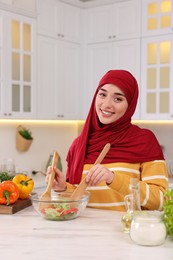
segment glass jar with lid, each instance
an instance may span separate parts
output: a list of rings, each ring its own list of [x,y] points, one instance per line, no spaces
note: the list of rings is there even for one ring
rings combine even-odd
[[[137,244],[145,246],[155,246],[163,244],[165,241],[167,233],[166,231],[166,227],[163,221],[163,212],[157,211],[147,211],[143,210],[145,211],[138,211],[134,212],[133,219],[131,223],[130,234],[131,239]]]

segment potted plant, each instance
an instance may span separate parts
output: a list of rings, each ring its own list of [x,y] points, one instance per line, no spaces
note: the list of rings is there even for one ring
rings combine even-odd
[[[16,146],[17,150],[22,151],[22,152],[27,151],[30,147],[32,143],[33,139],[32,134],[30,130],[20,125],[19,125],[17,129],[16,138]]]

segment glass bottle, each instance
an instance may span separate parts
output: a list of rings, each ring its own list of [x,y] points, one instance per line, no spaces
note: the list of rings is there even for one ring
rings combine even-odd
[[[125,233],[129,233],[131,225],[133,214],[135,211],[139,211],[141,210],[140,201],[140,192],[139,179],[137,178],[132,178],[131,177],[129,186],[130,194],[126,195],[124,198],[126,210],[126,212],[123,216],[121,220],[124,227],[124,231]]]

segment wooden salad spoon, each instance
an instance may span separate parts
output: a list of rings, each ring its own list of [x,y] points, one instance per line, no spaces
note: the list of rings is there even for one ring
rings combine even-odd
[[[72,200],[76,200],[80,198],[81,195],[83,195],[88,185],[86,181],[86,176],[80,183],[77,187],[73,192],[70,199]],[[110,143],[107,143],[104,147],[94,164],[95,165],[101,163],[101,162],[104,158],[108,152],[110,148]]]
[[[53,182],[55,175],[54,167],[57,166],[58,161],[59,157],[58,153],[55,151],[53,155],[53,158],[51,167],[51,171],[50,175],[46,189],[40,197],[40,201],[44,201],[39,203],[39,209],[45,208],[46,204],[46,203],[43,202],[46,201],[50,201],[51,199],[51,191]]]

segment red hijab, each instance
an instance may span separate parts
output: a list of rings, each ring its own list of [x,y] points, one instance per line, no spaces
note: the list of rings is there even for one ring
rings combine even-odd
[[[75,139],[70,148],[67,157],[68,168],[67,171],[67,181],[72,184],[76,184],[80,183],[83,168],[84,164],[93,164],[106,143],[110,143],[111,147],[103,162],[104,163],[124,162],[131,163],[144,162],[156,160],[163,160],[164,158],[159,144],[154,134],[150,130],[142,129],[135,125],[131,125],[131,118],[135,111],[138,98],[138,85],[136,79],[128,71],[122,70],[111,70],[106,73],[100,81],[93,98],[93,100],[81,134]],[[128,108],[124,115],[119,119],[116,122],[105,125],[100,125],[96,112],[95,105],[95,101],[99,88],[106,84],[113,84],[120,88],[125,94],[128,104]]]

